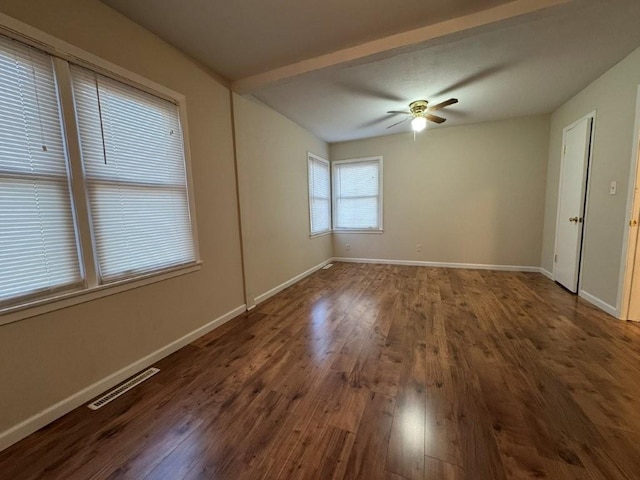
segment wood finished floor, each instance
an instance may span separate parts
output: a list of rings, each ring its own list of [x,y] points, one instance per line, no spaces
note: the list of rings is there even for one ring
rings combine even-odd
[[[620,322],[569,294],[539,274],[351,264],[336,264],[332,269],[320,271],[158,363],[161,373],[95,413],[83,406],[0,454],[1,479],[312,479],[316,478],[486,480],[531,478],[561,480],[640,479],[640,325]]]

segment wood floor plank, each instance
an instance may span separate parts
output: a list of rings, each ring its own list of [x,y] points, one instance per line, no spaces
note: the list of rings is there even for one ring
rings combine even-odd
[[[316,422],[311,422],[300,441],[292,452],[278,477],[282,479],[325,479],[342,478],[347,465],[347,461],[354,443],[355,434],[331,426]]]
[[[458,407],[457,416],[461,442],[461,448],[464,468],[469,478],[484,478],[496,480],[507,479],[502,459],[494,433],[492,422],[482,399],[482,395],[477,379],[469,372],[457,367],[452,369],[452,376]]]
[[[385,460],[388,447],[391,428],[394,412],[395,403],[394,398],[372,392],[368,397],[359,430],[354,440],[344,477],[346,479],[379,479],[385,476]]]
[[[403,346],[404,351],[413,353],[405,355],[404,367],[401,374],[399,391],[396,399],[394,415],[387,456],[386,470],[400,475],[410,479],[422,479],[424,475],[426,388],[426,346],[425,315],[413,305],[411,299],[405,292],[399,296],[402,300],[401,307],[396,315],[407,317],[407,326],[404,337]]]
[[[544,470],[549,480],[594,480],[602,478],[594,476],[585,468],[570,465],[564,462],[550,460],[544,459]]]
[[[640,475],[640,325],[620,322],[536,273],[337,263],[331,269],[319,271],[157,363],[159,374],[97,411],[78,408],[0,454],[0,480],[49,479],[75,480],[98,479],[362,479],[499,480],[506,479],[591,480],[636,480]]]
[[[464,480],[465,476],[464,470],[457,465],[452,464],[427,456],[425,459],[425,480]]]

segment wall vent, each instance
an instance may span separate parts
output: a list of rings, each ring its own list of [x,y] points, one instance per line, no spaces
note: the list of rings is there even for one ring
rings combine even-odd
[[[321,268],[325,270],[330,268],[334,265],[331,263],[328,264]]]
[[[100,408],[146,380],[160,371],[158,368],[150,368],[149,369],[139,374],[112,390],[93,402],[87,405],[89,409],[96,410]]]

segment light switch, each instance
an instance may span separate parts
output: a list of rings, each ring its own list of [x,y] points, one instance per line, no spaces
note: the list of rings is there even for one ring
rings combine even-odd
[[[616,195],[617,193],[617,182],[615,181],[611,181],[610,186],[610,192],[609,190],[610,195]]]

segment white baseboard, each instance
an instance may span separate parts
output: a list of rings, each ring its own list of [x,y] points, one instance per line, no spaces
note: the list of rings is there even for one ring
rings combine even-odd
[[[88,401],[107,390],[115,386],[133,375],[195,340],[232,319],[246,310],[246,305],[241,305],[199,328],[144,357],[51,406],[18,424],[0,433],[0,451],[15,443]]]
[[[419,266],[449,268],[474,269],[511,271],[526,272],[533,272],[540,273],[540,267],[534,266],[501,265],[481,264],[459,263],[434,262],[424,261],[402,260],[376,259],[360,258],[334,257],[332,261],[340,262],[357,263],[387,264],[394,265]]]
[[[285,289],[320,269],[332,261],[334,260],[330,258],[326,260],[302,273],[273,288],[270,290],[254,298],[254,304],[250,308],[254,308],[256,304],[263,302],[268,299]]]
[[[542,267],[540,267],[539,272],[546,277],[551,280],[553,280],[553,273],[547,270]]]
[[[542,267],[526,266],[502,265],[477,264],[455,263],[417,261],[378,259],[337,257],[333,257],[330,261],[339,262],[401,265],[451,268],[474,269],[509,271],[532,272],[540,273],[553,281],[553,274]],[[578,295],[607,313],[619,319],[621,314],[616,307],[612,306],[583,290],[581,290]]]
[[[617,318],[620,318],[620,315],[616,307],[610,305],[598,298],[594,296],[583,290],[579,290],[579,297],[583,298],[597,307],[609,314]]]

